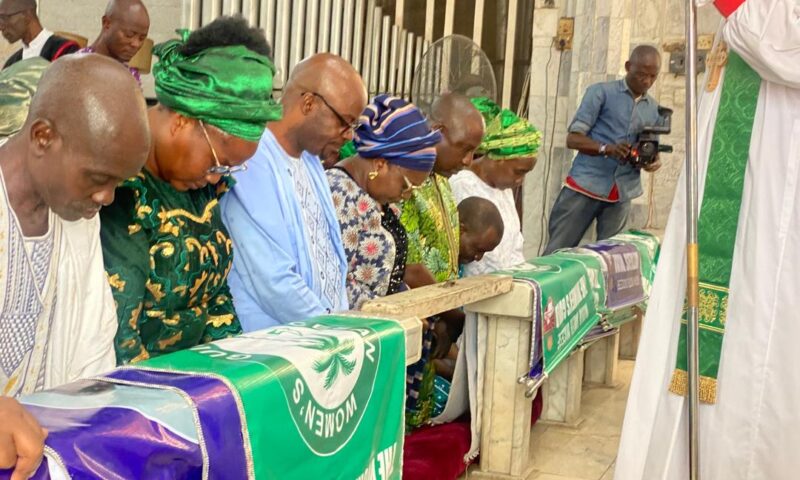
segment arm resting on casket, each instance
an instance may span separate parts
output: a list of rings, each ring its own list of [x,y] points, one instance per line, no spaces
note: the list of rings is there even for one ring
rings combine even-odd
[[[11,480],[26,480],[34,473],[43,458],[44,442],[47,436],[47,431],[41,427],[31,414],[26,411],[16,400],[8,397],[0,397],[0,469],[7,469],[14,468]]]
[[[223,281],[222,285],[215,296],[208,304],[207,313],[206,327],[203,339],[204,342],[209,342],[226,338],[236,335],[242,332],[241,326],[235,311],[232,299],[227,281]]]
[[[406,265],[404,280],[408,287],[412,289],[437,283],[430,271],[422,263],[412,264]]]

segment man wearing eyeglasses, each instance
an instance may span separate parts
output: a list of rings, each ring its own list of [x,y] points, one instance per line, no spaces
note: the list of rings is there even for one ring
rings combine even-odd
[[[40,56],[48,60],[53,61],[63,55],[76,52],[80,47],[76,42],[57,36],[42,27],[36,12],[36,0],[0,0],[0,30],[4,38],[11,44],[21,40],[24,46],[10,56],[3,68],[6,68],[21,60]]]
[[[367,95],[362,79],[351,65],[341,58],[330,54],[317,54],[298,64],[291,73],[282,95],[283,119],[269,124],[261,139],[256,155],[250,159],[248,171],[236,176],[237,184],[222,201],[223,217],[233,240],[236,253],[228,282],[244,332],[299,320],[332,311],[346,310],[348,306],[345,285],[347,267],[339,226],[321,160],[330,155],[336,155],[344,143],[352,139],[356,122],[367,104]]]

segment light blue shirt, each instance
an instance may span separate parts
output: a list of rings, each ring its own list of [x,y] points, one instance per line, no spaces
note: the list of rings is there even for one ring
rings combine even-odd
[[[299,159],[294,159],[285,152],[269,129],[264,132],[255,156],[248,161],[248,170],[236,175],[236,185],[221,199],[222,215],[234,244],[234,261],[228,280],[236,311],[245,332],[305,319],[332,311],[346,310],[348,306],[345,287],[347,267],[338,221],[332,202],[329,185],[319,158],[304,151]]]
[[[635,144],[639,133],[646,127],[661,124],[658,112],[658,104],[652,96],[645,94],[636,101],[625,80],[621,80],[595,84],[588,88],[569,128],[569,132],[584,134],[598,142],[606,144],[616,144],[622,142]],[[597,155],[590,155],[578,152],[574,160],[569,175],[582,188],[600,197],[607,198],[615,183],[619,189],[619,201],[630,200],[641,195],[642,191],[639,171],[627,163],[622,164],[614,158]]]

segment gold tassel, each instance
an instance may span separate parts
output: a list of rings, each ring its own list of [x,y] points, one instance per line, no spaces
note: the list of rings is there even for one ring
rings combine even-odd
[[[716,398],[717,380],[711,377],[700,376],[699,383],[699,400],[704,403],[709,404],[716,404]],[[684,396],[688,396],[688,374],[685,370],[676,369],[673,373],[669,387],[669,391],[677,395]]]

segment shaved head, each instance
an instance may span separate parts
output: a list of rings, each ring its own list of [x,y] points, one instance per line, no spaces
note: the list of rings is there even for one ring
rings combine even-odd
[[[328,53],[319,53],[311,56],[297,64],[292,71],[287,82],[286,88],[291,89],[295,88],[312,90],[317,93],[329,97],[341,96],[352,97],[359,103],[367,103],[367,95],[365,86],[361,77],[352,65],[341,57]],[[359,116],[363,108],[358,111]]]
[[[462,94],[450,92],[452,93],[446,93],[436,99],[433,104],[431,110],[431,115],[434,120],[446,123],[451,126],[457,123],[466,121],[467,122],[483,118],[474,106],[468,97]]]
[[[100,36],[92,45],[97,53],[113,58],[126,64],[139,51],[149,32],[150,20],[148,12],[141,0],[109,0],[102,21],[102,30]]]
[[[138,15],[142,14],[146,15],[149,20],[149,15],[145,6],[141,0],[110,0],[105,9],[104,15],[110,17],[116,16],[119,17],[123,17],[131,15]]]
[[[145,113],[146,107],[135,80],[125,68],[105,57],[92,55],[67,56],[51,65],[42,78],[32,102],[26,125],[36,120],[47,119],[67,138],[84,144],[99,154],[107,148],[96,140],[100,138],[115,139],[131,137],[141,141],[142,134],[148,131]]]
[[[484,254],[495,249],[502,239],[504,232],[504,225],[501,214],[493,202],[480,197],[468,197],[458,204],[459,217],[461,226],[461,236],[459,246],[459,263],[464,264],[480,260]]]
[[[473,196],[465,199],[458,204],[459,217],[461,222],[468,230],[477,232],[489,229],[494,229],[502,237],[504,230],[503,220],[499,211],[493,202],[483,198]]]
[[[440,174],[449,177],[471,164],[472,158],[483,137],[485,127],[483,117],[474,106],[468,97],[457,93],[447,93],[436,99],[431,108],[431,121],[432,127],[440,129],[443,135],[443,141],[437,145],[437,155],[435,171]]]
[[[272,123],[270,127],[273,132],[286,130],[286,142],[293,144],[292,148],[307,151],[324,159],[337,155],[339,150],[346,141],[352,139],[353,133],[351,126],[357,121],[367,104],[367,92],[361,77],[352,65],[339,56],[327,53],[319,53],[311,56],[296,65],[293,69],[286,84],[282,101],[284,108],[284,117],[281,121]]]
[[[639,45],[632,50],[629,60],[632,63],[640,63],[648,60],[652,58],[660,59],[660,54],[657,48],[650,45]]]
[[[19,135],[27,144],[27,157],[35,189],[53,211],[68,220],[92,216],[102,206],[111,202],[116,184],[140,171],[150,149],[150,136],[145,102],[137,83],[127,70],[117,62],[99,55],[69,55],[54,62],[44,74],[32,102],[25,125]]]
[[[636,96],[645,95],[652,86],[656,80],[660,71],[661,63],[661,57],[659,52],[655,47],[648,45],[639,45],[632,50],[629,60],[626,62],[625,67],[627,74],[625,79],[630,90]]]

